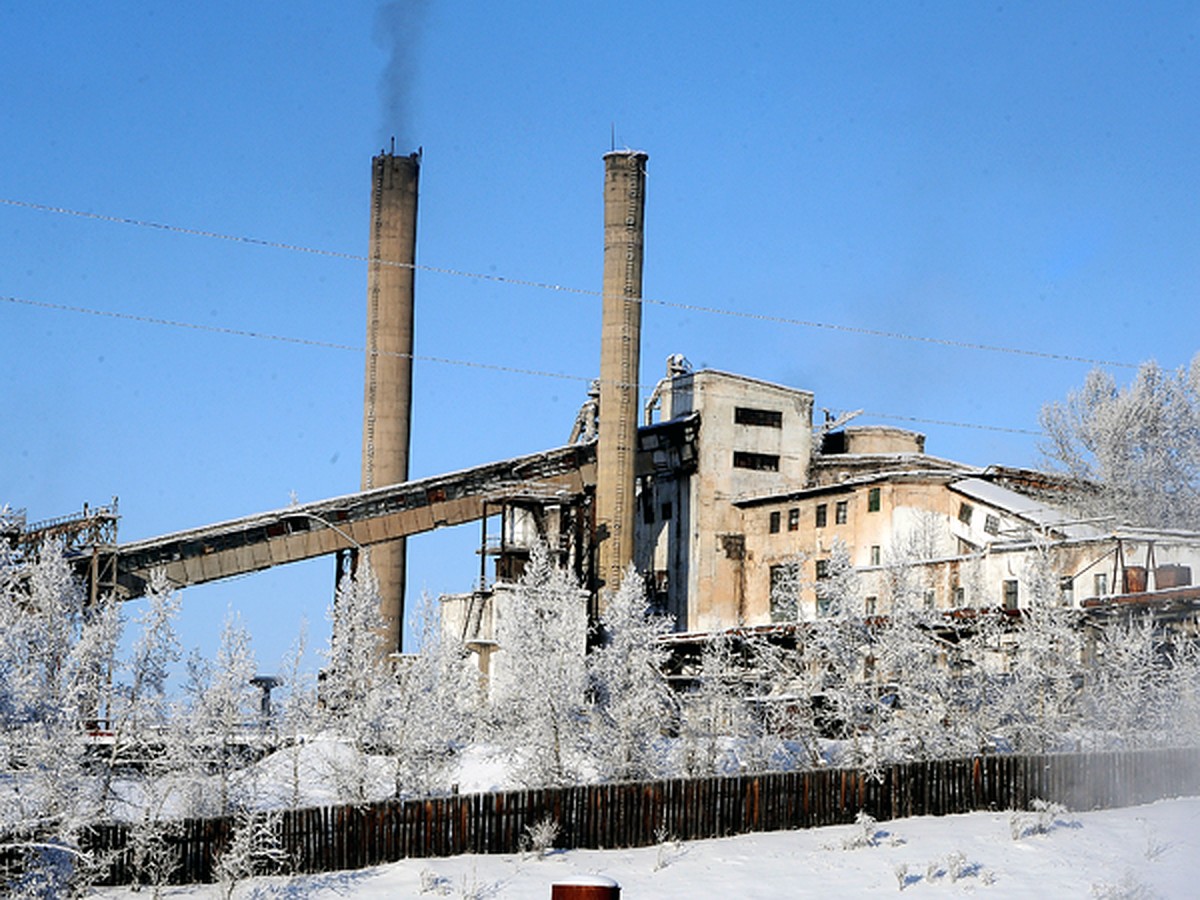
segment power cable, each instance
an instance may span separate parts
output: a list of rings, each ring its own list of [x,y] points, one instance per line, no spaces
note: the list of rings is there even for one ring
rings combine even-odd
[[[121,312],[101,310],[90,308],[0,295],[0,301],[44,309],[79,313],[94,316],[227,335],[364,354],[368,352],[366,347],[349,344],[239,329],[225,326],[208,325]],[[379,355],[401,357],[419,361],[447,364],[508,373],[583,382],[587,384],[591,379],[581,376],[442,357],[402,353],[397,351],[375,351]]]
[[[0,197],[0,204],[32,210],[139,227],[352,261],[374,263],[445,275],[592,297],[604,297],[601,291],[488,273],[481,273],[423,264],[377,259],[368,256],[185,227],[150,221],[89,212]],[[737,310],[651,298],[641,298],[641,304],[683,311],[751,320],[766,323],[825,330],[984,352],[1000,353],[1061,362],[1080,363],[1095,366],[1137,369],[1139,364],[1104,359],[983,343],[775,315],[742,309]]]
[[[40,309],[75,313],[174,328],[305,346],[366,354],[368,350],[364,346],[197,323],[34,300],[0,294],[0,301]],[[397,351],[376,351],[379,355],[403,357],[418,361],[466,367],[483,370],[577,382],[589,384],[596,380],[590,377],[443,357],[401,353]],[[1040,436],[1040,432],[1008,427],[923,418],[877,412],[863,411],[863,415],[881,419],[1036,436]]]

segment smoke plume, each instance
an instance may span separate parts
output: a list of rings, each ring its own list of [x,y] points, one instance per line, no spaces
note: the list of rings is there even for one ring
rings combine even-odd
[[[394,135],[398,152],[408,152],[416,147],[411,111],[411,106],[416,77],[420,40],[428,4],[427,0],[393,0],[379,4],[375,19],[374,36],[375,43],[387,52],[388,60],[379,82],[382,120],[380,124],[381,147]]]

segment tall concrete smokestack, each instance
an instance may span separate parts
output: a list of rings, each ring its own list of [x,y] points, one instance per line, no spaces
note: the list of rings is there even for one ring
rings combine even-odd
[[[596,517],[599,542],[598,574],[602,580],[601,593],[616,591],[625,569],[633,559],[635,516],[635,466],[637,435],[646,162],[649,155],[635,150],[605,153],[604,228],[600,419],[597,459]]]
[[[406,156],[383,153],[373,158],[369,252],[367,346],[363,430],[362,485],[363,490],[408,480],[411,410],[415,263],[419,152]],[[398,540],[372,548],[371,564],[379,583],[385,652],[399,651],[402,647],[406,559],[405,540]]]

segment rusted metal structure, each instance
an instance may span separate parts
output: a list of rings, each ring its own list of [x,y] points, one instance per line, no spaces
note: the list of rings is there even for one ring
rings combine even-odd
[[[367,313],[367,349],[364,400],[361,488],[365,491],[407,481],[409,470],[417,203],[420,153],[403,156],[382,152],[372,160],[372,176]],[[403,634],[406,556],[405,540],[399,538],[372,550],[372,567],[379,584],[386,650],[400,651]]]
[[[601,605],[604,591],[616,591],[625,568],[633,561],[635,540],[635,465],[639,411],[638,386],[639,375],[646,166],[648,155],[637,151],[616,151],[604,154],[604,244],[599,431],[596,498],[599,592]]]
[[[381,487],[341,497],[292,506],[208,526],[117,546],[114,551],[118,597],[125,599],[143,595],[152,569],[162,566],[171,584],[182,587],[261,570],[286,563],[370,546],[373,567],[377,549],[403,537],[484,518],[511,497],[528,498],[534,490],[543,498],[567,505],[577,503],[594,479],[595,444],[579,444],[493,463],[450,474]]]
[[[116,562],[118,503],[115,496],[110,504],[92,507],[85,503],[82,511],[29,524],[22,511],[6,517],[0,524],[0,537],[18,559],[32,560],[36,558],[44,546],[53,541],[58,541],[65,556],[72,561],[78,571],[87,581],[89,602],[95,604],[102,596],[116,592]]]

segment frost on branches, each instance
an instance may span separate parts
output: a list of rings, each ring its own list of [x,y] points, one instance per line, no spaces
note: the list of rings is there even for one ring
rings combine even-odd
[[[1065,401],[1047,404],[1040,416],[1046,435],[1041,449],[1050,463],[1070,476],[1095,487],[1080,498],[1088,514],[1114,516],[1118,522],[1158,527],[1200,528],[1200,354],[1188,368],[1168,371],[1151,362],[1143,363],[1131,385],[1119,388],[1110,374],[1098,369],[1091,371],[1080,390],[1070,393]]]

